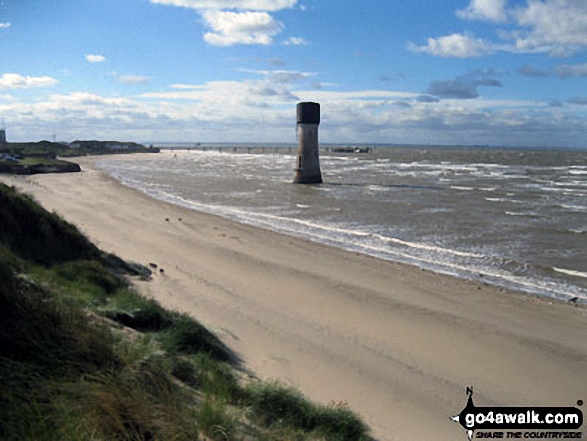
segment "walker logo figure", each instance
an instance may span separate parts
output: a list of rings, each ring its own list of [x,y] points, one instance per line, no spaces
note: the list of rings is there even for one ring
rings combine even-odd
[[[524,438],[581,438],[582,432],[570,431],[581,428],[583,421],[582,411],[574,407],[476,407],[473,402],[473,387],[467,387],[468,400],[464,409],[457,415],[453,416],[451,420],[459,423],[467,431],[468,441],[472,440],[476,430],[487,430],[498,431],[487,437],[496,438],[522,438],[522,430],[537,429],[541,432],[524,432]],[[478,434],[476,438],[484,438],[483,434]],[[583,405],[583,401],[576,402],[579,406]],[[505,437],[503,431],[509,431]]]

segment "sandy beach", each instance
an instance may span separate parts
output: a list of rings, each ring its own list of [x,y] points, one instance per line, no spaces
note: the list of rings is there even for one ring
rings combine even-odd
[[[127,260],[156,264],[165,271],[155,273],[152,281],[137,283],[140,290],[166,307],[190,313],[222,338],[242,359],[245,367],[264,379],[275,379],[299,389],[308,397],[319,402],[345,402],[369,424],[376,440],[466,440],[465,430],[448,418],[461,411],[466,403],[465,386],[475,387],[475,405],[535,406],[575,406],[578,400],[587,400],[587,309],[511,292],[349,252],[282,235],[158,201],[119,182],[91,166],[96,158],[77,159],[84,172],[23,177],[0,176],[0,180],[34,196],[44,207],[78,226],[96,245]],[[122,161],[132,161],[132,155],[118,157]]]

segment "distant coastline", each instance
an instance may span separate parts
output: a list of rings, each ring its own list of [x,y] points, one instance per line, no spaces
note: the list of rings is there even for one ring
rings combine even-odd
[[[133,142],[103,141],[89,140],[91,141],[75,141],[70,144],[45,141],[36,142],[14,143],[6,142],[0,143],[0,173],[28,175],[47,173],[61,173],[80,172],[81,170],[78,164],[60,158],[93,155],[139,153],[158,153],[160,149],[152,146],[148,147]]]
[[[363,148],[368,147],[377,149],[381,148],[398,149],[429,149],[434,150],[438,149],[449,150],[479,150],[512,151],[574,151],[583,152],[587,151],[587,145],[580,147],[550,146],[535,146],[531,145],[525,146],[490,145],[442,144],[422,144],[388,143],[348,142],[320,142],[320,150],[328,151],[332,149],[343,148]],[[278,150],[283,149],[297,149],[298,144],[291,142],[151,142],[144,143],[163,150],[206,149],[216,149],[269,148]]]

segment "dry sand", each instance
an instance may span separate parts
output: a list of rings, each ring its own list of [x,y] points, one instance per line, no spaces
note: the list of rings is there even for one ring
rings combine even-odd
[[[165,272],[156,274],[153,281],[139,283],[140,290],[168,307],[190,313],[216,333],[244,360],[245,366],[263,379],[275,379],[296,387],[312,399],[322,402],[346,402],[366,420],[378,440],[466,440],[465,431],[448,417],[461,411],[466,402],[465,386],[475,386],[475,405],[504,405],[575,406],[578,399],[587,401],[587,310],[432,273],[408,266],[384,261],[274,233],[158,201],[126,186],[92,167],[94,158],[80,159],[83,173],[0,178],[32,195],[43,205],[76,225],[101,248],[142,264],[155,263]],[[131,155],[118,159],[132,162]]]

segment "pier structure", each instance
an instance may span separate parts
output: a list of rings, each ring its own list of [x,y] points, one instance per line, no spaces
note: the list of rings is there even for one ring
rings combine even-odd
[[[320,121],[320,104],[312,102],[302,102],[297,105],[297,127],[298,147],[297,160],[295,172],[294,183],[303,184],[313,184],[322,183],[321,171],[319,161],[318,128]]]

